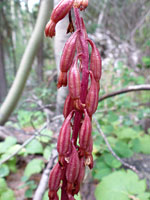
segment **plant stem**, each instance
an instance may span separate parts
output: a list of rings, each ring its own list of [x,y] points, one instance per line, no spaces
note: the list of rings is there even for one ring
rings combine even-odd
[[[85,37],[84,36],[84,31],[86,30],[83,30],[81,18],[79,14],[79,10],[76,8],[74,8],[74,12],[76,21],[76,28],[80,30],[79,32],[79,36],[81,44],[82,50],[82,64],[81,62],[82,70],[82,75],[81,90],[81,94],[80,98],[82,103],[85,104],[86,96],[87,95],[88,83],[89,72],[88,69],[89,56],[88,49],[88,42],[87,42]],[[77,139],[79,130],[80,129],[81,121],[83,113],[79,111],[76,111],[75,114],[73,129],[73,134],[72,139],[75,146],[76,146]]]

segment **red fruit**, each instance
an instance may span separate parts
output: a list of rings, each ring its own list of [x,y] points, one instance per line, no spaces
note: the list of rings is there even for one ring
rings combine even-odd
[[[99,92],[97,82],[95,80],[92,72],[90,72],[91,82],[91,83],[86,99],[86,108],[89,115],[92,116],[93,112],[94,114],[96,110],[98,105]]]
[[[67,86],[67,72],[64,72],[60,71],[58,79],[57,88],[59,88],[63,86],[65,86],[63,87]]]
[[[90,68],[93,73],[95,80],[98,81],[100,80],[102,71],[101,61],[101,57],[99,52],[95,44],[89,39],[88,40],[88,41],[90,44],[92,48],[91,59]]]
[[[79,172],[80,165],[79,160],[78,153],[74,145],[72,147],[72,152],[70,157],[69,164],[67,166],[66,173],[66,177],[67,181],[72,184],[75,183],[75,182],[77,179]],[[74,188],[70,188],[70,184],[69,185],[68,192],[70,193],[71,191],[70,190]]]
[[[53,168],[50,173],[49,180],[49,190],[51,191],[55,191],[56,193],[59,188],[60,184],[60,182],[63,176],[63,172],[60,165],[59,164],[58,162]]]
[[[74,63],[73,63],[69,72],[69,84],[68,84],[70,95],[72,99],[79,99],[80,97],[81,86],[80,79],[80,74],[77,64],[77,57]]]
[[[76,47],[77,32],[73,33],[66,43],[64,47],[63,52],[61,57],[60,66],[60,70],[63,72],[67,72],[71,66],[74,58]]]
[[[89,142],[91,137],[92,127],[91,120],[86,110],[84,110],[85,114],[84,118],[79,134],[79,139],[80,149],[84,151],[86,150],[89,145]]]
[[[55,29],[56,23],[51,20],[47,23],[45,30],[45,33],[46,37],[51,37],[55,36]]]
[[[71,94],[69,94],[66,99],[64,105],[63,114],[65,118],[67,117],[70,112],[74,109],[74,102],[70,95]]]
[[[79,173],[76,183],[75,192],[73,193],[77,194],[78,193],[80,189],[80,185],[82,182],[84,178],[85,174],[85,167],[84,160],[83,156],[80,160],[80,164]]]
[[[73,5],[74,1],[75,0],[61,0],[59,4],[53,9],[51,16],[51,20],[56,23],[65,17],[67,14],[71,9]]]
[[[71,140],[70,142],[71,128],[71,123],[70,123],[73,113],[72,111],[65,120],[66,121],[64,121],[59,134],[57,144],[57,150],[60,156],[67,156],[70,149],[70,144]]]

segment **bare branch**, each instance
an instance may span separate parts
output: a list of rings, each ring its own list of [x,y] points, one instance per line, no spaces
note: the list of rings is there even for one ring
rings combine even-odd
[[[138,173],[138,171],[134,166],[130,165],[124,161],[114,152],[109,143],[106,136],[105,135],[101,129],[99,124],[95,118],[94,117],[95,124],[96,122],[97,129],[103,138],[108,148],[108,149],[115,158],[123,164],[121,165],[123,165],[128,168],[129,168],[135,172]]]
[[[122,89],[108,94],[104,95],[103,96],[99,98],[99,102],[111,97],[112,97],[122,94],[135,91],[143,91],[150,90],[150,84],[146,84],[144,85],[145,84],[141,85],[130,86],[127,88]]]

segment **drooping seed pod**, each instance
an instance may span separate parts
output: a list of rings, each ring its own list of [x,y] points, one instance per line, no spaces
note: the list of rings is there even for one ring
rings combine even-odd
[[[76,58],[70,69],[69,74],[69,84],[68,84],[70,95],[72,99],[79,99],[80,97],[81,87],[80,78],[80,74],[77,64],[77,58]]]
[[[64,121],[59,134],[57,144],[57,150],[60,156],[67,156],[70,149],[70,144],[71,140],[70,142],[71,128],[71,123],[70,123],[73,113],[73,111],[72,111],[65,120],[66,121]],[[62,162],[61,164],[63,164]]]
[[[74,102],[69,93],[65,101],[64,105],[63,114],[65,118],[69,115],[69,114],[74,108]]]
[[[47,23],[45,30],[45,33],[46,37],[51,37],[55,36],[55,29],[56,23],[51,20]]]
[[[61,179],[63,178],[63,170],[62,170],[60,165],[59,164],[58,162],[53,168],[50,173],[49,180],[49,198],[52,199],[57,196],[56,194],[59,188]]]
[[[60,71],[58,78],[57,88],[59,88],[63,86],[65,86],[63,87],[67,86],[67,72],[64,72]]]
[[[77,194],[78,193],[80,189],[80,185],[82,182],[84,178],[85,174],[85,170],[84,157],[81,157],[80,162],[79,174],[77,179],[76,184],[75,192],[73,193]]]
[[[89,115],[91,117],[93,113],[95,113],[96,110],[98,105],[98,101],[99,93],[98,86],[95,80],[92,72],[90,72],[91,82],[91,83],[86,99],[86,108]]]
[[[75,0],[61,0],[56,6],[53,10],[52,14],[51,15],[51,20],[55,22],[56,23],[62,19],[68,14],[71,9],[73,5],[74,1]]]
[[[93,158],[92,154],[93,148],[93,140],[92,135],[89,141],[89,146],[87,148],[85,158],[85,164],[87,167],[88,165],[91,170],[93,167]]]
[[[69,164],[67,165],[66,174],[66,178],[68,183],[67,184],[67,192],[71,194],[72,194],[72,190],[74,189],[73,187],[75,182],[77,179],[79,173],[79,169],[80,165],[79,160],[78,153],[74,145],[72,147],[72,152],[70,156]]]
[[[79,139],[80,149],[84,151],[86,150],[89,145],[89,142],[91,137],[92,127],[91,120],[85,108],[84,112],[85,114],[84,118],[79,134]]]
[[[95,80],[98,81],[100,80],[102,71],[101,61],[101,57],[99,52],[96,46],[93,42],[92,40],[88,39],[88,41],[90,44],[92,48],[91,58],[90,69],[93,73]]]
[[[67,72],[71,66],[75,55],[76,46],[76,42],[77,36],[78,31],[74,32],[76,33],[73,33],[66,43],[64,47],[60,62],[60,70],[63,72]]]
[[[59,21],[64,18],[71,9],[73,5],[74,1],[75,0],[61,0],[59,4],[54,8],[52,13],[51,16],[50,20],[47,24],[45,30],[45,34],[47,37],[51,37],[55,36],[55,27],[58,21]]]

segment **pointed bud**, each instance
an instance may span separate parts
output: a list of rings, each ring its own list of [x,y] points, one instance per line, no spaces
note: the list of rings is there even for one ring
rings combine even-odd
[[[66,43],[64,47],[63,52],[61,57],[60,66],[60,70],[63,72],[67,72],[71,66],[74,58],[76,47],[77,32],[73,33]]]
[[[80,74],[77,64],[77,57],[76,59],[72,65],[70,70],[69,73],[69,84],[68,84],[70,95],[72,99],[79,99],[80,97],[81,86],[80,79]]]
[[[53,168],[50,173],[49,180],[49,190],[52,191],[57,192],[57,190],[59,189],[61,178],[62,180],[63,174],[63,170],[62,170],[60,165],[59,164],[58,162]],[[52,194],[54,192],[51,192],[51,196]]]
[[[45,33],[46,37],[51,37],[55,36],[55,25],[56,27],[55,21],[54,23],[51,19],[47,24],[45,29]]]
[[[73,5],[74,1],[75,0],[61,0],[57,6],[53,9],[51,16],[51,20],[55,22],[56,23],[62,19],[68,14],[71,9]]]
[[[102,71],[101,61],[101,57],[99,52],[96,46],[93,42],[92,40],[88,39],[88,41],[90,44],[92,48],[91,58],[90,69],[93,73],[95,80],[98,81],[100,80]]]
[[[69,149],[70,151],[70,144],[71,140],[70,142],[71,128],[71,120],[73,113],[73,111],[72,111],[65,120],[66,121],[64,121],[59,134],[57,144],[57,150],[60,156],[67,156],[68,154]],[[61,164],[63,164],[62,162]]]
[[[70,112],[74,109],[74,102],[70,95],[71,94],[69,94],[66,99],[64,105],[63,114],[65,118],[67,117]]]
[[[86,110],[84,110],[85,114],[84,118],[79,134],[79,139],[80,149],[84,151],[86,150],[89,145],[89,142],[91,137],[92,127],[91,120]]]
[[[68,193],[72,193],[73,186],[77,178],[79,173],[79,169],[80,165],[79,160],[78,153],[74,145],[73,144],[72,151],[70,158],[68,166],[67,164],[66,174],[66,178],[68,182],[69,183],[67,187]]]
[[[67,86],[67,72],[64,72],[60,71],[58,78],[57,88],[59,88],[63,86],[65,86],[63,87]]]
[[[95,80],[92,72],[90,72],[91,82],[91,83],[86,99],[86,108],[89,115],[92,116],[93,112],[94,114],[96,110],[98,105],[98,101],[99,93],[98,86]]]

